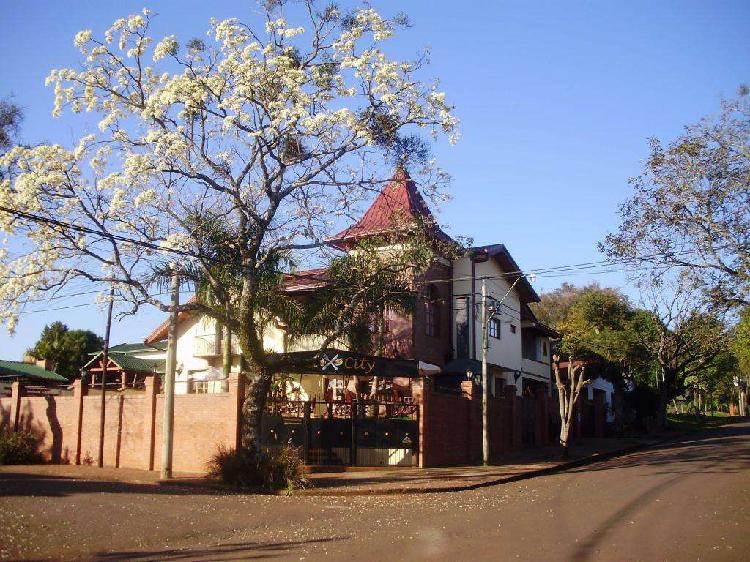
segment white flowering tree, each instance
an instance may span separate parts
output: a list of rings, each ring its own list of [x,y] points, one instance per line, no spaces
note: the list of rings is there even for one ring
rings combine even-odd
[[[118,20],[101,37],[86,29],[73,39],[81,54],[78,67],[52,70],[47,81],[54,89],[54,117],[66,112],[97,115],[98,131],[81,137],[76,146],[46,145],[12,148],[2,156],[2,165],[11,171],[0,183],[0,228],[6,236],[0,247],[0,320],[12,330],[24,305],[77,280],[114,285],[119,299],[129,303],[131,313],[146,303],[168,313],[171,307],[155,292],[155,284],[171,268],[193,275],[209,296],[178,306],[213,318],[236,333],[250,372],[265,373],[262,309],[270,303],[279,285],[267,282],[290,264],[325,259],[330,250],[324,242],[341,218],[349,215],[390,177],[391,167],[383,165],[386,157],[410,152],[424,154],[418,131],[454,138],[457,123],[441,91],[419,79],[425,60],[399,61],[387,56],[384,45],[399,27],[399,18],[386,19],[367,6],[344,16],[334,5],[319,10],[312,0],[300,3],[266,2],[258,26],[235,20],[211,21],[207,39],[182,42],[174,35],[153,39],[148,32],[154,15],[147,11]],[[429,193],[443,178],[439,171],[425,173],[422,188]],[[305,20],[302,27],[286,23],[286,9]]]

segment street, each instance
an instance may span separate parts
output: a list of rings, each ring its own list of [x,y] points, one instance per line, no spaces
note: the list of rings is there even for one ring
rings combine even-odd
[[[295,497],[232,495],[135,485],[25,476],[6,469],[0,476],[0,493],[2,497],[0,549],[3,559],[186,560],[236,560],[259,559],[292,560],[654,560],[750,560],[750,422],[696,434],[667,445],[553,475],[471,491],[438,494],[338,497]]]

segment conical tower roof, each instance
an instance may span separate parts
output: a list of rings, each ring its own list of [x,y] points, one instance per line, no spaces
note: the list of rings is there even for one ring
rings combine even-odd
[[[450,237],[439,228],[426,202],[419,192],[414,181],[403,167],[398,167],[392,178],[358,222],[335,235],[329,241],[339,247],[346,248],[360,239],[373,236],[384,235],[413,228],[416,224],[420,223],[428,226],[434,236],[442,241],[451,241]]]

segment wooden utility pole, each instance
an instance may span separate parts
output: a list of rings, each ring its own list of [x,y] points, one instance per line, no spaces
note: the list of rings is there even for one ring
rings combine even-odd
[[[110,287],[107,317],[106,322],[102,359],[101,382],[100,419],[99,436],[98,467],[102,468],[104,465],[104,442],[105,432],[106,382],[108,362],[108,356],[113,308],[114,292],[114,283]]]
[[[481,312],[482,332],[482,440],[483,464],[488,466],[489,460],[489,444],[488,421],[488,404],[489,388],[488,365],[488,338],[487,297],[486,282],[482,279],[482,308]]]
[[[174,420],[174,389],[176,365],[176,353],[177,321],[178,317],[177,308],[179,304],[179,276],[173,272],[171,279],[171,303],[170,322],[168,332],[166,367],[164,390],[163,429],[162,434],[162,453],[160,479],[168,479],[172,477],[173,428]]]

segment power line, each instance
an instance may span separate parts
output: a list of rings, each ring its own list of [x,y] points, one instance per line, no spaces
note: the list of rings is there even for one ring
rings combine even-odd
[[[71,223],[37,215],[23,211],[8,208],[4,206],[0,206],[0,211],[29,220],[34,222],[56,226],[63,228],[68,228],[80,232],[99,236],[109,240],[113,240],[138,246],[156,251],[171,253],[183,256],[194,257],[191,253],[173,248],[163,247],[153,243],[141,240],[136,240],[123,236]]]

